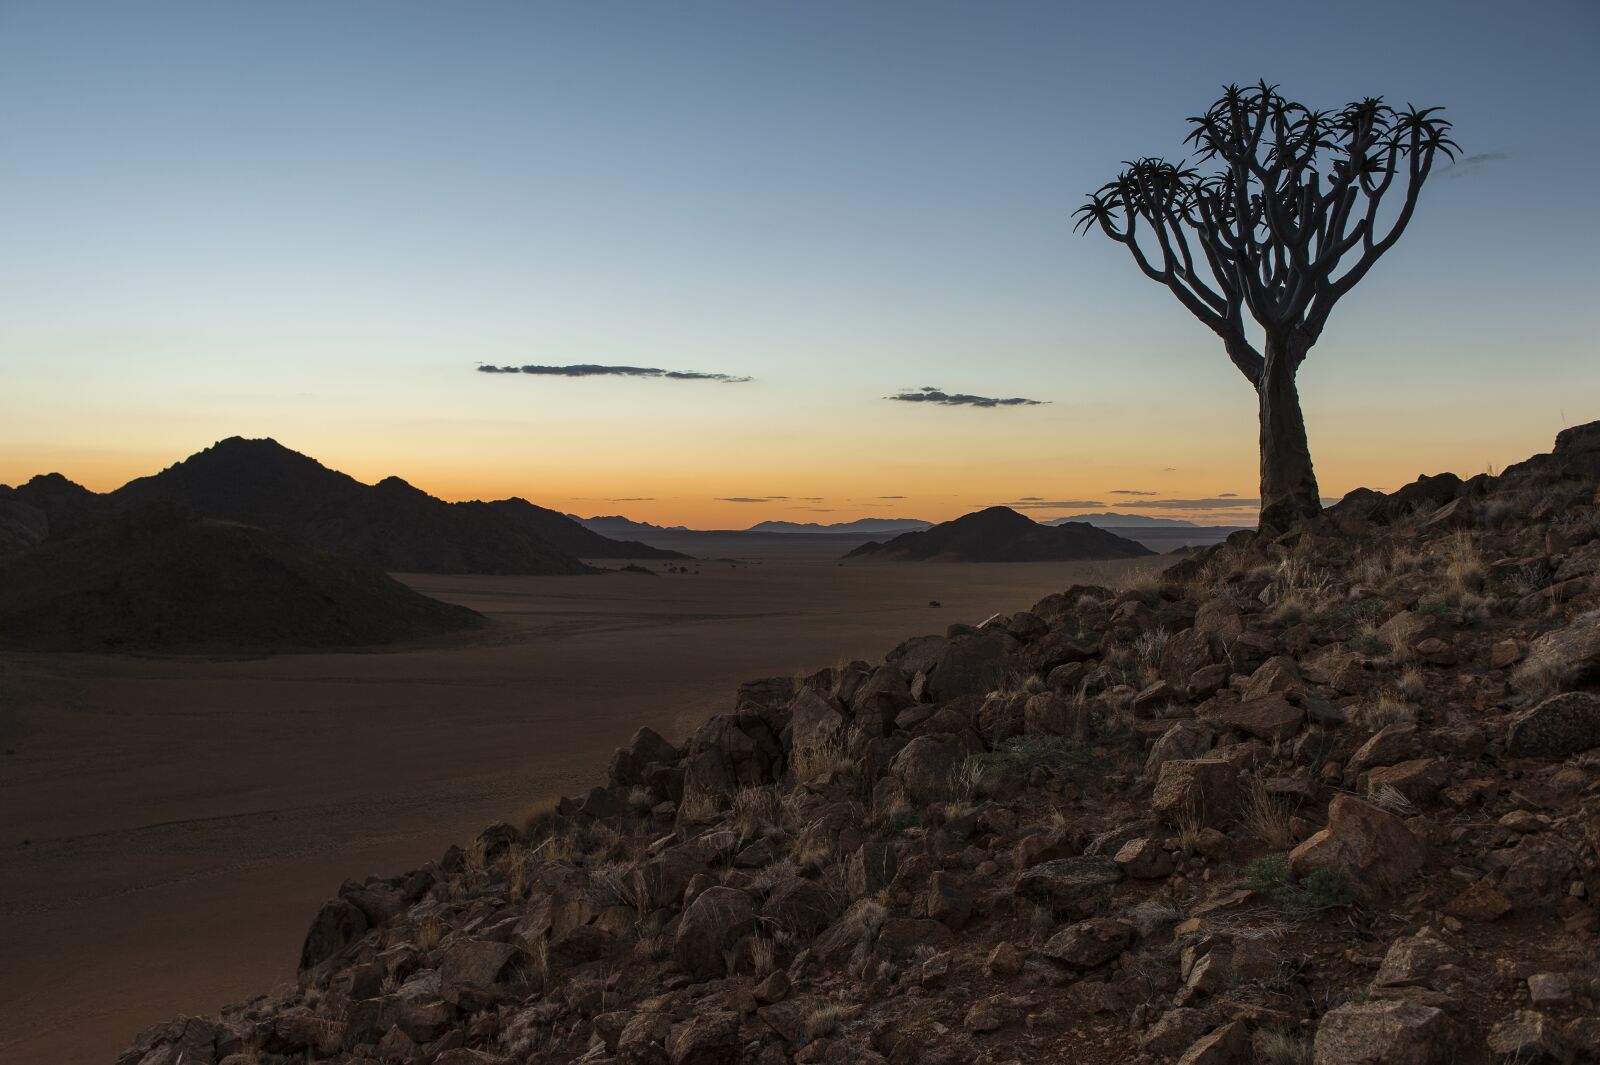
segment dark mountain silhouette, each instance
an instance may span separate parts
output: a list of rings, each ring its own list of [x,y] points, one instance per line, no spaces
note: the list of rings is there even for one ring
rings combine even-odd
[[[896,518],[864,518],[848,522],[825,524],[812,522],[802,523],[787,521],[764,521],[751,526],[747,531],[755,533],[809,533],[842,534],[891,533],[925,530],[932,527],[934,523],[918,519]]]
[[[599,516],[584,518],[574,514],[567,514],[566,517],[593,531],[609,537],[652,535],[663,533],[679,533],[693,531],[682,525],[666,527],[633,520],[621,515]]]
[[[176,507],[155,505],[128,512],[74,534],[51,540],[0,567],[0,645],[37,650],[64,651],[126,650],[180,652],[282,650],[371,645],[415,639],[481,626],[485,620],[473,611],[422,596],[372,566],[307,547],[264,529],[189,514]]]
[[[109,515],[111,508],[105,497],[96,493],[58,473],[39,474],[16,488],[0,487],[0,500],[7,500],[37,509],[47,517],[50,534],[62,535],[81,530]]]
[[[1042,525],[1008,507],[995,506],[946,522],[924,531],[905,533],[884,543],[870,542],[848,553],[845,558],[994,562],[1098,560],[1142,557],[1155,553],[1138,543],[1080,522],[1055,527]]]
[[[114,506],[124,509],[155,503],[173,504],[207,516],[258,526],[326,551],[341,554],[391,572],[470,573],[505,575],[562,575],[595,572],[567,551],[534,532],[533,527],[554,528],[554,522],[532,518],[522,507],[477,502],[456,504],[442,501],[393,476],[369,486],[268,439],[246,440],[235,436],[151,476],[132,481],[108,496]],[[588,543],[588,550],[616,550],[605,557],[627,557],[625,546]]]
[[[691,557],[680,552],[654,547],[635,541],[614,539],[595,531],[557,511],[538,506],[518,496],[486,504],[497,510],[515,526],[531,536],[578,558],[611,559],[654,559],[663,560],[686,559]],[[462,506],[477,506],[481,504],[462,504]]]

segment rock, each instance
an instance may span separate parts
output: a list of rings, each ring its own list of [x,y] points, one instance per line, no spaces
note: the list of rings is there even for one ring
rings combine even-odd
[[[1504,866],[1498,887],[1519,911],[1534,910],[1552,906],[1565,896],[1568,887],[1577,875],[1577,857],[1565,841],[1553,834],[1525,835],[1507,852],[1498,852],[1494,857]]]
[[[346,898],[335,898],[324,903],[315,916],[302,947],[299,968],[302,972],[315,966],[333,956],[362,937],[369,927],[365,914]]]
[[[1564,688],[1600,676],[1600,611],[1591,611],[1574,619],[1565,626],[1541,635],[1530,644],[1524,661],[1518,671],[1518,677],[1529,676],[1558,678]]]
[[[1131,704],[1132,713],[1137,717],[1148,717],[1153,715],[1155,711],[1166,707],[1179,700],[1179,692],[1165,680],[1156,680],[1135,694]]]
[[[1513,904],[1506,896],[1497,890],[1490,878],[1485,877],[1471,885],[1444,908],[1444,912],[1451,916],[1480,923],[1492,922],[1512,912]]]
[[[445,952],[439,966],[440,996],[448,1003],[465,1008],[469,1004],[480,1003],[493,986],[498,983],[510,963],[520,952],[510,944],[484,939],[468,939],[455,942]]]
[[[1006,656],[1019,645],[1014,638],[999,630],[989,630],[975,635],[963,636],[947,642],[927,672],[924,692],[929,702],[941,703],[963,696],[982,696],[1000,687],[1005,682],[1009,666]]]
[[[870,895],[875,895],[889,886],[895,877],[897,869],[897,853],[891,845],[877,841],[868,841],[860,846],[850,857],[846,866],[846,886],[852,901]]]
[[[1277,655],[1269,659],[1256,669],[1246,681],[1241,691],[1244,702],[1250,702],[1277,693],[1285,693],[1303,690],[1303,681],[1296,660],[1285,655]]]
[[[1114,861],[1131,877],[1137,879],[1162,879],[1171,874],[1173,867],[1173,856],[1163,845],[1163,841],[1153,836],[1145,836],[1129,840],[1115,852]]]
[[[1164,762],[1161,766],[1151,801],[1152,810],[1170,822],[1186,816],[1195,816],[1205,825],[1220,826],[1232,820],[1238,809],[1237,771],[1229,762],[1213,759],[1178,759]]]
[[[906,797],[914,802],[942,801],[951,794],[957,774],[968,753],[963,744],[951,737],[923,735],[913,739],[892,761],[890,769]]]
[[[1240,611],[1224,598],[1210,598],[1200,605],[1195,616],[1193,631],[1203,635],[1215,637],[1225,643],[1239,637],[1244,631],[1244,623]]]
[[[1179,1007],[1166,1011],[1140,1038],[1140,1048],[1148,1052],[1163,1057],[1175,1057],[1202,1037],[1211,1023],[1205,1013],[1197,1009]]]
[[[685,911],[679,924],[674,942],[673,957],[680,968],[698,980],[712,979],[727,972],[724,952],[732,950],[743,937],[753,929],[757,910],[749,895],[737,889],[719,885],[711,887],[701,893]]]
[[[1017,895],[1053,909],[1057,912],[1091,917],[1095,904],[1123,879],[1123,871],[1111,858],[1096,856],[1080,856],[1043,862],[1025,871],[1018,879],[1016,887]]]
[[[1211,635],[1193,628],[1176,632],[1167,641],[1163,648],[1160,666],[1161,676],[1174,686],[1187,686],[1193,676],[1213,663],[1214,655]]]
[[[1461,959],[1456,951],[1443,941],[1428,935],[1417,935],[1397,940],[1392,944],[1372,982],[1373,986],[1387,988],[1413,986],[1431,986],[1436,972],[1440,967],[1458,965]]]
[[[1010,941],[1002,941],[993,948],[986,959],[985,968],[992,976],[1012,976],[1021,972],[1026,960],[1026,952]]]
[[[217,1061],[216,1044],[222,1029],[212,1021],[180,1015],[176,1020],[155,1025],[143,1030],[117,1060],[117,1065],[214,1065]]]
[[[1536,1006],[1565,1005],[1573,1000],[1573,990],[1571,978],[1563,973],[1538,973],[1529,977],[1527,981],[1531,1003]]]
[[[1328,808],[1328,826],[1294,848],[1287,860],[1296,879],[1302,879],[1319,870],[1341,877],[1364,902],[1376,902],[1396,894],[1423,866],[1423,845],[1397,816],[1345,794],[1335,796]]]
[[[1215,733],[1209,726],[1198,722],[1180,721],[1169,728],[1157,739],[1145,763],[1144,772],[1147,778],[1153,779],[1158,776],[1162,765],[1169,761],[1195,759],[1209,751],[1215,739]]]
[[[1076,734],[1080,729],[1079,717],[1071,701],[1060,695],[1051,692],[1038,694],[1029,697],[1024,705],[1024,731],[1031,735],[1067,736]]]
[[[1490,664],[1493,669],[1505,669],[1511,667],[1522,659],[1522,648],[1515,639],[1508,638],[1492,643],[1490,651]]]
[[[701,1012],[685,1023],[674,1028],[668,1044],[669,1055],[672,1065],[738,1065],[741,1050],[739,1014],[730,1011],[721,1010]]]
[[[1353,776],[1375,767],[1391,765],[1404,760],[1416,757],[1420,752],[1417,726],[1410,723],[1398,723],[1384,726],[1356,751],[1347,762],[1346,772]]]
[[[1419,758],[1371,770],[1367,778],[1367,791],[1369,795],[1377,794],[1385,788],[1391,788],[1415,804],[1425,804],[1432,801],[1449,779],[1449,768],[1442,760],[1435,758]]]
[[[652,729],[642,726],[635,733],[627,745],[617,749],[611,760],[609,773],[612,784],[623,786],[639,785],[645,783],[645,767],[653,763],[667,764],[677,761],[677,749]]]
[[[1134,930],[1127,922],[1109,918],[1092,918],[1072,925],[1055,934],[1039,949],[1039,953],[1073,969],[1085,970],[1095,968],[1119,956],[1132,941]]]
[[[1378,1000],[1343,1005],[1325,1014],[1318,1027],[1313,1046],[1313,1065],[1455,1065],[1461,1038],[1455,1023],[1441,1009],[1405,1000]]]
[[[1178,1065],[1247,1065],[1251,1060],[1251,1045],[1246,1027],[1241,1021],[1234,1021],[1226,1024],[1199,1039],[1187,1049],[1179,1060]]]
[[[632,1065],[664,1065],[668,1060],[666,1045],[672,1031],[672,1019],[669,1014],[652,1011],[643,1011],[633,1015],[627,1022],[617,1040],[616,1049],[621,1060]]]
[[[1275,692],[1228,706],[1223,706],[1201,713],[1201,719],[1218,728],[1231,729],[1270,743],[1291,738],[1299,731],[1305,719],[1305,711],[1299,706],[1290,703],[1283,694]],[[1269,663],[1261,669],[1266,669],[1273,663]]]
[[[1556,1024],[1544,1014],[1534,1011],[1523,1010],[1514,1013],[1496,1024],[1488,1035],[1488,1045],[1496,1054],[1516,1062],[1571,1062],[1575,1056],[1574,1051],[1566,1042]]]
[[[970,890],[955,874],[943,870],[935,872],[929,880],[926,909],[928,917],[940,922],[950,929],[958,931],[966,925],[972,914],[973,904]]]
[[[1600,746],[1600,698],[1587,692],[1568,692],[1550,697],[1513,718],[1508,730],[1506,746],[1507,753],[1515,757],[1561,758]]]
[[[847,720],[832,699],[823,696],[808,687],[801,690],[789,707],[790,747],[795,751],[813,751],[841,744]]]

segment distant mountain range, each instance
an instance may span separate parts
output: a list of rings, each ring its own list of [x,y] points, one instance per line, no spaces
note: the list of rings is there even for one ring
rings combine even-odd
[[[1057,526],[1069,523],[1086,523],[1098,527],[1124,528],[1147,527],[1200,528],[1197,523],[1185,520],[1145,516],[1141,515],[1105,512],[1099,513],[1075,515],[1050,520],[1042,524]]]
[[[564,515],[569,519],[592,531],[608,537],[615,537],[649,535],[658,535],[662,533],[684,533],[693,531],[682,525],[667,527],[632,520],[622,516],[598,516],[586,518],[571,513]]]
[[[884,543],[869,542],[848,553],[845,558],[863,558],[930,561],[1006,562],[1101,560],[1143,557],[1154,553],[1146,546],[1082,522],[1045,526],[1010,508],[996,506],[924,530],[904,533]]]
[[[863,518],[848,522],[825,524],[810,522],[803,523],[787,521],[764,521],[752,526],[746,531],[754,533],[801,533],[844,534],[871,534],[925,530],[932,527],[934,523],[914,518]]]

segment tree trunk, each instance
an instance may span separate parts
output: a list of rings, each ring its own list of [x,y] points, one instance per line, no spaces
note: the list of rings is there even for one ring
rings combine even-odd
[[[1295,380],[1297,370],[1311,344],[1302,337],[1292,335],[1286,338],[1267,337],[1263,372],[1257,384],[1260,427],[1260,523],[1263,528],[1284,530],[1300,519],[1316,515],[1322,509]]]

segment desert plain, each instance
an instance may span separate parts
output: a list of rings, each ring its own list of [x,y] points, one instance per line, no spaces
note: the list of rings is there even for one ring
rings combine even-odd
[[[179,1014],[211,1014],[224,1004],[293,980],[299,942],[316,908],[345,878],[410,869],[543,801],[602,782],[609,754],[642,725],[679,740],[712,713],[730,707],[738,683],[763,676],[807,673],[847,658],[877,659],[906,637],[1019,609],[1077,582],[1110,582],[1132,569],[1171,563],[1159,557],[1126,562],[963,564],[837,563],[840,543],[777,539],[696,545],[717,560],[684,564],[690,572],[563,577],[405,576],[414,589],[487,614],[491,626],[467,637],[368,652],[189,657],[0,653],[0,1017],[0,1059],[11,1065],[60,1065],[111,1060],[143,1026]]]

